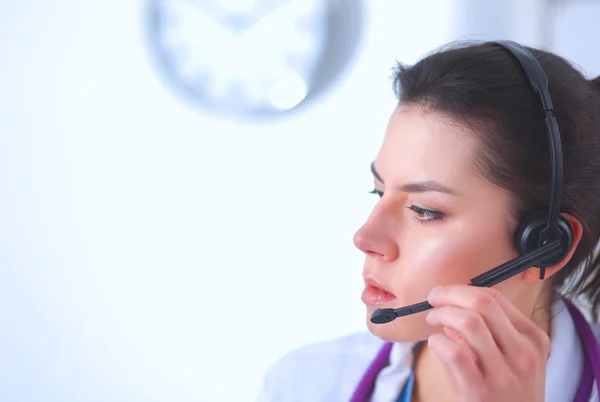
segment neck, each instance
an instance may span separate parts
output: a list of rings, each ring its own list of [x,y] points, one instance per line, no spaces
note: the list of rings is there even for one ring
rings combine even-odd
[[[452,374],[445,365],[428,347],[427,341],[424,342],[415,358],[415,381],[413,389],[413,402],[427,402],[431,401],[442,402],[452,402],[458,400],[458,394],[455,388]],[[550,309],[546,303],[545,308],[540,307],[528,310],[532,313],[526,315],[551,337]]]

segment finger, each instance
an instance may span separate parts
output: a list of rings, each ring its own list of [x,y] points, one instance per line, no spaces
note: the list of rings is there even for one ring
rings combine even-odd
[[[496,289],[474,287],[463,285],[447,286],[436,289],[430,302],[433,306],[448,304],[457,305],[478,311],[485,321],[501,352],[505,356],[506,364],[511,367],[515,372],[526,373],[533,367],[540,358],[547,359],[550,349],[550,341],[548,335],[538,327]]]
[[[438,333],[430,336],[428,340],[428,345],[431,350],[446,367],[454,379],[459,395],[467,396],[471,393],[476,395],[483,382],[483,376],[476,364],[470,357],[465,348],[458,343],[453,341],[443,334]]]
[[[504,312],[513,325],[516,331],[521,334],[526,336],[530,341],[530,345],[525,345],[523,342],[523,346],[529,349],[531,344],[546,357],[550,349],[550,340],[547,334],[529,317],[528,317],[500,292],[493,288],[484,288],[485,292],[491,295],[498,305]],[[518,357],[522,351],[515,349],[515,353]]]
[[[503,355],[499,349],[484,319],[475,311],[459,307],[449,306],[438,307],[428,313],[425,320],[432,325],[439,325],[450,328],[458,332],[475,355],[484,377],[491,376],[500,370],[507,368],[507,364]]]
[[[489,288],[483,288],[464,285],[452,285],[434,288],[430,294],[428,302],[435,307],[452,305],[476,311],[483,317],[500,351],[511,358],[518,358],[514,352],[514,346],[523,342],[521,330],[524,334],[531,332],[530,328],[533,324],[509,301],[499,292],[495,289]]]
[[[459,343],[464,346],[467,350],[468,353],[472,360],[476,361],[477,357],[475,353],[470,347],[462,336],[459,332],[451,328],[447,327],[443,327],[443,331],[446,335],[449,338],[454,341]]]

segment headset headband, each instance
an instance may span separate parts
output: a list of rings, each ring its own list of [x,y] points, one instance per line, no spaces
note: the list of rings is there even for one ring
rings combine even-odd
[[[493,42],[503,47],[507,50],[515,57],[526,74],[533,88],[539,96],[546,116],[545,120],[547,131],[550,156],[551,170],[550,192],[549,199],[548,215],[545,228],[541,231],[540,245],[549,240],[558,240],[559,236],[558,229],[558,220],[560,211],[563,177],[563,160],[561,140],[548,87],[548,78],[539,62],[529,50],[522,46],[512,41],[495,41]]]

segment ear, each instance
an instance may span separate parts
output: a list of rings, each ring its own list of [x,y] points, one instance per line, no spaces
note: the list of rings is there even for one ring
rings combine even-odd
[[[573,243],[566,257],[558,263],[545,269],[545,279],[549,278],[561,269],[569,262],[581,239],[583,231],[583,226],[579,220],[570,214],[564,213],[560,213],[569,223],[573,232]],[[534,269],[528,269],[521,274],[521,279],[530,282],[540,282],[539,275],[539,267]]]

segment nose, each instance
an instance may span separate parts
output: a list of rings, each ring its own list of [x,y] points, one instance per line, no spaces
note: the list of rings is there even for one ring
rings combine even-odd
[[[389,222],[386,224],[384,217],[371,215],[367,221],[355,234],[353,238],[354,245],[363,252],[368,255],[380,258],[386,261],[393,261],[397,259],[399,255],[399,248],[391,230]]]

